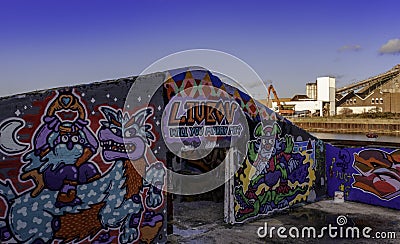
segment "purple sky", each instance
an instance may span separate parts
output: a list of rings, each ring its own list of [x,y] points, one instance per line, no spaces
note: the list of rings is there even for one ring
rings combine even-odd
[[[305,83],[315,81],[317,76],[329,75],[336,76],[339,87],[386,71],[400,62],[400,1],[354,1],[346,0],[324,1],[214,1],[152,0],[133,1],[123,0],[105,1],[51,0],[2,0],[0,4],[0,68],[1,96],[35,90],[129,76],[138,74],[153,62],[167,55],[183,50],[199,48],[212,49],[229,53],[245,61],[265,80],[272,80],[280,97],[290,97],[296,93],[305,93]]]

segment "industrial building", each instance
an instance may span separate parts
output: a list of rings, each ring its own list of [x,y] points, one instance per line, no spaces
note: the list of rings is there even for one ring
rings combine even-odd
[[[331,77],[318,77],[315,83],[308,83],[306,86],[306,95],[301,94],[299,95],[295,95],[291,98],[284,98],[280,99],[276,97],[273,99],[265,99],[260,101],[270,107],[277,112],[279,112],[279,108],[278,103],[282,104],[286,106],[292,106],[294,110],[293,116],[307,116],[311,114],[318,116],[328,116],[335,115],[335,102],[336,104],[335,95],[335,78]]]
[[[338,114],[340,114],[347,110],[347,112],[357,113],[372,112],[378,111],[385,112],[400,113],[400,63],[388,71],[379,75],[366,79],[338,89],[336,91],[336,105]]]
[[[279,113],[279,104],[292,107],[294,111],[293,116],[306,116],[310,115],[317,116],[331,116],[336,114],[351,113],[379,112],[385,112],[400,113],[400,63],[388,71],[378,75],[340,88],[336,88],[336,82],[334,77],[318,77],[316,81],[311,83],[306,83],[306,94],[295,95],[291,98],[278,98],[261,100],[262,103],[268,106]]]

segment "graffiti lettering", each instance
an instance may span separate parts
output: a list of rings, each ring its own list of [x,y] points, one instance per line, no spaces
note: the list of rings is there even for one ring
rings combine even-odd
[[[182,138],[203,136],[239,136],[241,133],[242,129],[243,129],[241,125],[232,125],[228,126],[209,126],[201,127],[197,126],[191,127],[184,126],[186,127],[175,127],[169,128],[169,136],[171,137]]]
[[[170,126],[185,125],[192,126],[196,124],[199,125],[203,123],[203,121],[205,125],[220,125],[224,123],[228,124],[232,123],[234,114],[239,105],[233,102],[219,100],[218,102],[208,101],[204,102],[192,101],[185,101],[184,108],[187,113],[186,115],[182,115],[179,119],[178,112],[182,102],[179,101],[173,102],[171,106],[169,117],[168,125]]]
[[[345,182],[349,182],[352,177],[352,175],[351,174],[338,171],[335,171],[335,177],[341,180],[344,180]]]
[[[208,136],[223,136],[230,135],[235,136],[240,135],[241,129],[243,128],[239,125],[235,126],[216,126],[208,127],[210,126],[205,127],[205,135]]]
[[[387,200],[400,196],[400,151],[396,150],[390,153],[385,152],[377,149],[366,149],[354,155],[354,161],[353,166],[360,174],[353,174],[354,180],[353,187],[357,188],[374,195],[382,199]]]

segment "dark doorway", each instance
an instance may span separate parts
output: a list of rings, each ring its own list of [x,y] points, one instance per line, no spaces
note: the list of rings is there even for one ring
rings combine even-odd
[[[224,217],[224,200],[225,186],[224,184],[214,189],[200,194],[190,195],[181,195],[168,193],[168,234],[178,234],[174,232],[185,233],[189,233],[191,228],[195,228],[197,224],[205,222],[203,218],[211,220],[210,217],[204,217],[212,214],[212,219],[217,219],[223,221]],[[167,158],[168,168],[177,173],[187,175],[196,175],[206,173],[218,167],[225,159],[227,150],[224,148],[214,148],[208,155],[200,159],[194,160],[186,159],[178,157],[172,153],[169,153]],[[200,217],[199,213],[204,213],[205,215]],[[185,226],[180,225],[180,223],[185,222]],[[190,230],[181,230],[186,228]]]

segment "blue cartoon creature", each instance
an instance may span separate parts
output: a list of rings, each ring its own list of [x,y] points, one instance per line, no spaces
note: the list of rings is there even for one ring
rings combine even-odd
[[[37,196],[43,188],[55,191],[59,191],[55,205],[56,207],[73,206],[80,204],[81,200],[77,195],[77,185],[88,183],[100,178],[101,174],[97,166],[88,160],[97,152],[98,144],[96,137],[89,128],[89,123],[86,119],[83,107],[79,100],[70,92],[64,91],[49,105],[46,116],[44,116],[42,125],[35,134],[33,144],[35,149],[24,156],[24,161],[31,162],[25,165],[21,179],[25,180],[32,178],[36,184],[36,188],[31,192],[32,197]],[[61,120],[59,115],[71,113],[77,112],[79,117],[72,121]]]

